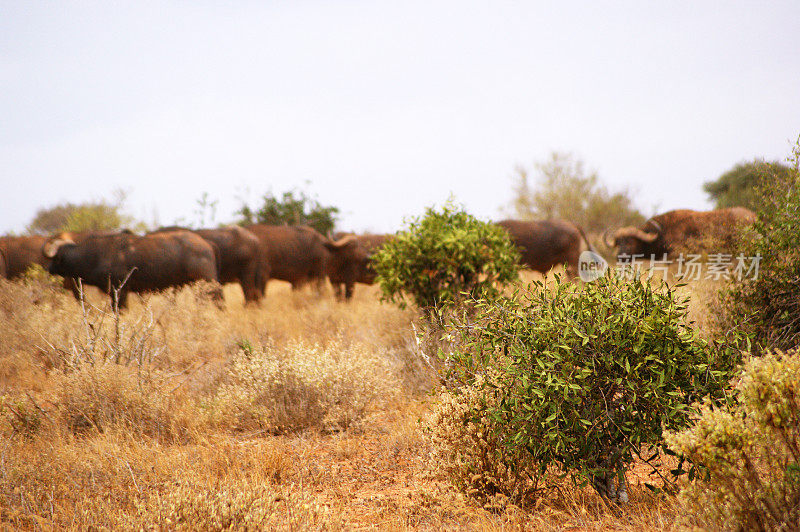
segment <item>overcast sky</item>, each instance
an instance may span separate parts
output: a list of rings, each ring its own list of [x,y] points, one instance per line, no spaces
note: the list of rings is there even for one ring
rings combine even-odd
[[[342,210],[341,229],[391,231],[401,228],[404,217],[420,215],[426,206],[442,204],[450,194],[483,219],[498,219],[511,194],[515,165],[531,167],[555,150],[572,153],[612,188],[630,187],[643,211],[710,207],[701,185],[742,161],[759,158],[784,160],[800,130],[800,1],[524,2],[232,1],[41,2],[0,0],[0,231],[21,231],[40,207],[112,197],[115,188],[129,190],[128,212],[149,222],[193,221],[197,200],[204,194],[219,201],[217,222],[231,221],[242,197],[254,205],[262,194],[300,187]]]

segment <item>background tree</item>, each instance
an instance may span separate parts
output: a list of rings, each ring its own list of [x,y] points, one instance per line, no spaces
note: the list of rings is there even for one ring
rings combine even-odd
[[[753,210],[759,215],[756,223],[742,234],[741,253],[744,257],[759,257],[758,261],[751,263],[756,265],[756,271],[733,278],[730,287],[724,288],[721,295],[723,304],[711,307],[718,316],[719,325],[724,333],[732,329],[740,329],[747,333],[753,342],[760,346],[781,349],[790,349],[800,345],[800,233],[797,229],[800,224],[800,137],[796,143],[786,165],[769,164],[763,168],[776,171],[765,175],[763,187],[757,188],[753,196]]]
[[[100,200],[75,204],[70,202],[59,204],[51,207],[39,209],[33,219],[27,227],[26,232],[30,234],[36,234],[47,235],[63,231],[116,230],[126,228],[138,230],[146,228],[141,222],[137,222],[133,217],[124,213],[124,205],[127,195],[125,191],[117,190],[112,201]]]
[[[243,225],[258,223],[270,225],[307,225],[325,235],[333,231],[338,217],[339,208],[332,206],[324,206],[314,197],[303,191],[294,190],[284,192],[279,199],[271,193],[263,195],[261,207],[253,210],[245,202],[236,214],[241,216],[239,223]]]
[[[710,200],[714,202],[716,208],[722,208],[739,206],[757,210],[760,199],[759,189],[769,184],[771,179],[786,180],[792,169],[785,164],[778,162],[768,162],[755,160],[755,161],[738,164],[715,180],[706,182],[703,187],[704,191],[708,194]]]
[[[577,224],[587,232],[598,234],[610,228],[626,225],[635,225],[644,221],[645,217],[634,205],[629,191],[612,192],[601,182],[595,172],[588,172],[581,161],[569,154],[553,152],[547,162],[534,164],[536,178],[531,184],[530,172],[522,166],[517,166],[510,212],[511,216],[524,220],[535,220],[561,218]]]

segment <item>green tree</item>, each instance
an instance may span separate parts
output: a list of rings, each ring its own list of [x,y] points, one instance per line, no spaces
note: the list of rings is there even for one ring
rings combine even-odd
[[[424,216],[411,221],[407,229],[398,233],[372,256],[371,261],[385,299],[405,307],[405,295],[409,297],[430,316],[437,305],[464,300],[465,293],[473,297],[497,294],[495,283],[502,284],[518,279],[518,253],[505,230],[498,226],[477,219],[460,208],[449,203],[440,210],[428,208]]]
[[[716,208],[722,208],[739,206],[757,210],[761,194],[758,190],[769,185],[770,181],[776,178],[784,181],[791,171],[791,167],[779,162],[768,162],[755,160],[755,161],[738,164],[715,180],[707,182],[703,185],[703,189],[708,195],[710,200],[714,202]]]
[[[325,235],[333,231],[340,211],[337,207],[323,205],[314,197],[304,191],[292,190],[282,194],[279,198],[270,193],[265,194],[262,199],[262,205],[256,209],[252,209],[245,202],[237,212],[241,217],[239,223],[245,225],[257,223],[271,225],[307,225]]]
[[[789,160],[789,166],[768,166],[763,186],[754,197],[753,206],[758,216],[756,223],[742,234],[741,255],[751,267],[755,263],[755,271],[735,275],[730,286],[722,291],[722,305],[712,307],[718,314],[720,328],[725,332],[731,329],[743,329],[759,346],[790,350],[800,342],[800,233],[800,137]]]
[[[124,228],[137,229],[144,229],[144,224],[138,222],[132,217],[124,213],[124,205],[127,195],[124,191],[115,191],[113,201],[101,200],[75,204],[69,202],[38,210],[35,216],[26,229],[26,233],[47,235],[63,231],[115,230]]]
[[[635,207],[628,191],[613,192],[603,185],[595,172],[588,172],[581,161],[568,154],[553,152],[547,162],[535,164],[536,180],[531,184],[531,173],[522,166],[517,167],[509,214],[519,219],[532,220],[561,218],[577,224],[587,232],[598,234],[610,228],[641,223],[645,218],[639,210]]]

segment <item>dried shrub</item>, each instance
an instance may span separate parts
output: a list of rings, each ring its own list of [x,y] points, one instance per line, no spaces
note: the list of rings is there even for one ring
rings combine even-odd
[[[425,423],[425,434],[431,445],[429,465],[433,472],[447,478],[457,489],[480,502],[489,509],[495,509],[509,502],[522,506],[533,504],[548,488],[547,477],[542,473],[539,463],[522,448],[506,445],[506,440],[509,435],[491,414],[492,410],[498,408],[501,374],[493,370],[488,370],[485,375],[478,376],[474,383],[466,386],[457,392],[446,391],[441,394],[435,408]]]
[[[731,407],[716,409],[709,404],[704,405],[693,426],[681,432],[667,434],[666,439],[669,445],[701,468],[704,474],[680,493],[679,499],[684,508],[682,525],[708,530],[800,530],[800,352],[795,350],[789,353],[775,352],[760,358],[754,357],[746,362],[742,376],[734,391],[735,400]]]
[[[18,394],[4,394],[0,396],[0,419],[4,420],[11,429],[11,437],[15,434],[20,434],[26,437],[30,437],[36,434],[42,426],[46,413],[29,397],[23,397]]]
[[[212,531],[237,530],[242,529],[253,530],[274,528],[279,524],[276,510],[278,498],[273,488],[267,485],[248,485],[243,489],[237,486],[224,485],[214,488],[179,481],[163,494],[136,502],[136,513],[130,516],[124,528],[139,529],[143,526],[157,525],[162,529],[201,530]]]
[[[140,437],[147,436],[163,441],[184,441],[188,439],[195,424],[183,396],[173,391],[176,386],[174,381],[156,370],[144,374],[140,369],[107,362],[97,365],[86,365],[77,370],[62,374],[58,381],[54,402],[58,408],[58,414],[68,428],[77,433],[88,431],[102,432],[112,428]]]
[[[123,516],[115,525],[124,529],[137,530],[156,528],[162,530],[192,530],[215,531],[242,530],[274,530],[278,529],[301,530],[313,529],[328,530],[340,530],[345,528],[329,515],[326,506],[304,499],[299,493],[287,493],[268,484],[250,481],[230,481],[216,486],[183,481],[176,482],[165,491],[135,502],[135,512]]]
[[[394,365],[378,351],[369,350],[357,345],[349,346],[340,341],[332,341],[326,346],[301,342],[291,342],[280,348],[270,344],[259,350],[245,343],[232,361],[225,382],[220,386],[214,401],[214,413],[219,423],[231,424],[238,430],[262,430],[277,433],[313,428],[329,431],[343,430],[362,420],[370,413],[386,405],[398,396],[400,385],[396,377]]]

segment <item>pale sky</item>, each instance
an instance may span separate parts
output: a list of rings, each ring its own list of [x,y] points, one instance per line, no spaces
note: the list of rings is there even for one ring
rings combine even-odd
[[[243,196],[254,206],[261,195],[300,187],[342,210],[340,229],[389,232],[402,228],[404,217],[420,215],[426,206],[441,205],[451,193],[468,211],[484,219],[498,219],[510,200],[515,166],[546,160],[551,151],[571,152],[613,189],[631,187],[638,206],[648,214],[675,208],[710,208],[701,186],[743,160],[784,160],[800,131],[800,1],[631,1],[535,2],[227,1],[45,2],[0,0],[0,232],[23,230],[39,207],[111,197],[114,189],[128,189],[128,213],[149,222],[192,221],[196,203],[203,193],[219,201],[216,223],[230,221]]]

